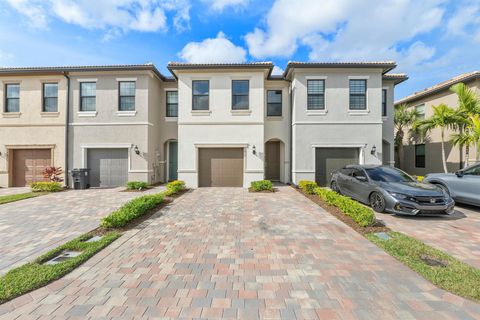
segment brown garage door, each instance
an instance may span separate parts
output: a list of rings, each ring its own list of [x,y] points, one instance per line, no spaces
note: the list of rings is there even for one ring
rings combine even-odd
[[[243,187],[243,148],[201,148],[199,151],[199,187]]]
[[[13,150],[13,164],[12,168],[13,172],[12,183],[13,187],[19,187],[28,185],[33,182],[44,181],[49,181],[43,177],[43,172],[46,167],[51,165],[51,149],[19,149],[17,150]]]

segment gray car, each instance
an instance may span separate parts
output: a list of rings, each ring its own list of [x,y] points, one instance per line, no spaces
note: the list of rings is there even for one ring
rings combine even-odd
[[[406,173],[400,170],[389,166],[367,165],[350,165],[332,173],[330,184],[331,189],[339,193],[350,197],[356,200],[369,205],[377,212],[387,212],[402,215],[450,215],[454,213],[454,208],[455,202],[445,190],[434,185],[419,182]]]
[[[477,163],[464,169],[460,170],[455,173],[439,174],[430,174],[425,177],[424,181],[437,185],[447,191],[456,202],[479,206],[480,206],[480,163]]]

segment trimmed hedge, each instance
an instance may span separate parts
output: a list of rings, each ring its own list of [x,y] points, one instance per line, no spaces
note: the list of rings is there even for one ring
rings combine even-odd
[[[317,187],[314,191],[320,198],[329,204],[334,206],[340,209],[344,213],[348,216],[352,218],[356,223],[362,227],[366,227],[373,224],[375,221],[375,215],[371,209],[348,197],[340,195],[337,193],[329,189]]]
[[[165,194],[166,196],[170,196],[179,192],[185,189],[185,182],[181,180],[176,180],[169,182],[166,186],[167,190],[166,188]]]
[[[258,192],[263,191],[273,191],[273,183],[269,180],[258,180],[260,181],[255,181],[251,182],[251,187],[252,191]]]
[[[299,180],[298,186],[302,191],[308,194],[315,194],[315,188],[319,187],[318,186],[316,182],[312,181],[305,180],[301,180],[300,182]]]
[[[148,188],[149,186],[150,185],[146,182],[140,181],[131,181],[127,182],[127,189],[130,190],[143,190]]]
[[[136,198],[128,202],[121,207],[102,219],[101,225],[106,228],[116,228],[123,227],[133,220],[149,211],[157,206],[163,202],[164,198],[164,193],[159,193],[151,195],[147,195]]]
[[[62,191],[62,187],[61,183],[57,182],[35,182],[30,184],[30,187],[33,192],[55,192]]]

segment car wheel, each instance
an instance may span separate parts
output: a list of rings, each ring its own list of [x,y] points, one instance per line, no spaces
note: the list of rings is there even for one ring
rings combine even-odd
[[[374,211],[381,213],[383,213],[385,210],[386,204],[385,199],[381,193],[377,192],[373,192],[370,196],[370,205]]]
[[[330,189],[331,187],[331,190],[339,194],[340,194],[340,191],[336,182],[334,181],[332,181],[331,184]]]

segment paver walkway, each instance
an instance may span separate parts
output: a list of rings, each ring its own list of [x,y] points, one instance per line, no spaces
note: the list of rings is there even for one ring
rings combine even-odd
[[[0,188],[0,196],[4,196],[17,194],[30,192],[31,191],[30,187],[16,187],[12,188]]]
[[[418,239],[430,245],[446,252],[460,260],[480,269],[480,208],[464,206],[456,206],[456,211],[452,216],[444,217],[408,217],[384,214],[377,214],[377,218],[383,220],[388,226],[397,231],[402,232]]]
[[[5,273],[13,267],[30,261],[49,250],[81,234],[89,231],[98,226],[101,218],[117,208],[127,201],[142,194],[135,192],[119,192],[122,188],[104,189],[71,190],[0,205],[0,275]],[[158,192],[164,187],[158,187],[142,193]]]
[[[9,319],[19,316],[26,319],[42,316],[46,319],[82,319],[213,318],[332,319],[480,319],[480,305],[447,293],[437,288],[397,261],[290,187],[279,187],[280,192],[273,194],[252,194],[243,189],[235,188],[198,189],[186,194],[148,220],[138,230],[131,230],[110,246],[61,280],[0,306],[0,314]]]

